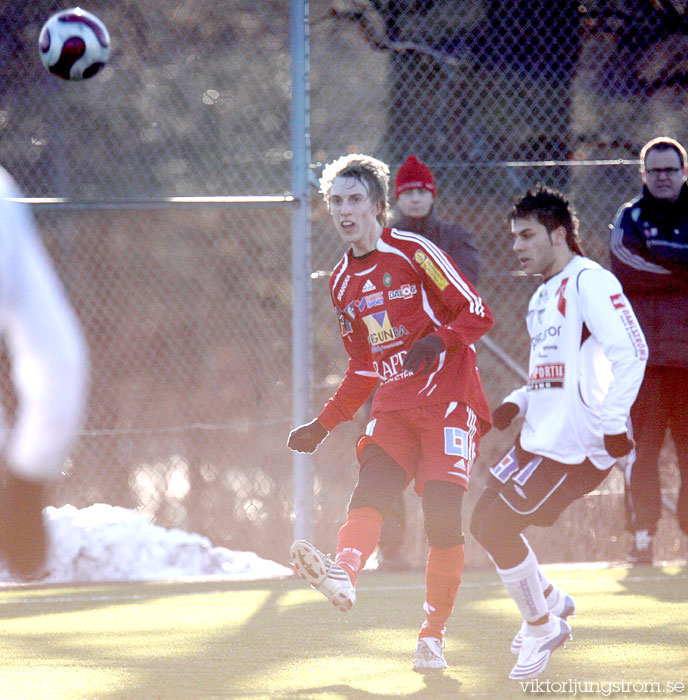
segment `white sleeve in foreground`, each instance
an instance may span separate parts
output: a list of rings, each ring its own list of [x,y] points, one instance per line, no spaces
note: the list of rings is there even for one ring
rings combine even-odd
[[[74,438],[81,426],[86,402],[88,375],[87,349],[79,323],[48,256],[35,232],[29,212],[20,205],[5,201],[2,213],[2,266],[7,276],[3,297],[3,321],[13,380],[18,402],[16,420],[6,448],[8,465],[18,475],[29,479],[42,480],[57,476]]]

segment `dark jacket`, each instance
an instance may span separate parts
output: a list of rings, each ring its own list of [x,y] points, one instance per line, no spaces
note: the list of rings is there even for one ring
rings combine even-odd
[[[674,203],[655,199],[645,187],[641,196],[623,205],[619,210],[611,227],[610,250],[612,270],[622,284],[625,293],[632,305],[646,338],[650,351],[648,366],[688,367],[688,187],[684,184],[678,200]]]
[[[394,222],[393,227],[423,235],[449,254],[459,268],[474,286],[478,284],[480,268],[479,263],[479,253],[474,241],[472,233],[461,224],[444,221],[439,219],[430,212],[429,216],[419,219],[402,216]]]

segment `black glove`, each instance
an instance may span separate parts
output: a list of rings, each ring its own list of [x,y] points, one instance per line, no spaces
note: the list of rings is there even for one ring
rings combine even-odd
[[[634,440],[628,437],[627,432],[612,435],[604,434],[604,445],[606,450],[611,457],[618,458],[622,457],[630,453],[635,446]]]
[[[520,410],[518,405],[512,402],[505,402],[492,412],[492,425],[499,430],[504,430],[509,427],[514,418],[517,416]]]
[[[309,423],[296,428],[291,431],[288,439],[287,446],[294,451],[305,453],[311,453],[315,451],[317,447],[327,436],[328,432],[316,418]]]
[[[428,374],[432,366],[440,353],[446,349],[445,344],[441,337],[435,334],[430,334],[414,342],[406,355],[402,369],[416,374],[424,364],[421,374]]]

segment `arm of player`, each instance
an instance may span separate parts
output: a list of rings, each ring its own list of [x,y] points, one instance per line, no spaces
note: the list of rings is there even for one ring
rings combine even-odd
[[[419,276],[423,279],[428,294],[438,299],[441,304],[449,310],[450,319],[441,325],[435,332],[444,343],[446,349],[461,346],[470,346],[491,329],[494,322],[492,312],[475,288],[461,272],[445,252],[435,246],[430,245],[424,249],[416,251],[414,258]]]
[[[367,329],[361,321],[350,317],[338,307],[333,294],[333,304],[337,314],[342,341],[349,358],[347,370],[336,392],[327,402],[317,417],[318,422],[329,432],[334,429],[339,423],[352,420],[357,412],[373,391],[379,379],[372,362],[370,348],[367,339]]]
[[[602,428],[605,435],[618,435],[626,432],[627,419],[643,378],[648,356],[648,348],[642,331],[631,306],[624,294],[618,281],[609,271],[602,269],[590,269],[582,272],[578,278],[582,315],[587,327],[600,344],[611,365],[612,376],[602,408]]]
[[[311,453],[315,451],[320,443],[324,440],[328,432],[317,418],[306,424],[302,425],[292,430],[289,435],[287,445],[291,450],[304,453]]]
[[[491,417],[492,423],[495,428],[499,430],[504,430],[510,426],[513,421],[518,415],[520,411],[519,406],[511,402],[507,401],[504,402],[493,411]]]
[[[500,430],[506,429],[516,418],[523,417],[527,411],[529,394],[526,386],[522,386],[508,394],[502,401],[499,407],[496,408],[492,415],[493,423],[494,427]]]
[[[350,357],[347,370],[338,388],[334,394],[327,402],[317,418],[327,431],[334,429],[339,423],[352,420],[358,410],[365,402],[379,381],[379,377],[368,363],[361,363]]]
[[[24,209],[17,206],[10,212],[11,232],[2,231],[3,247],[7,255],[2,273],[6,308],[6,338],[13,380],[18,402],[16,421],[7,446],[7,458],[17,475],[27,479],[46,480],[56,477],[81,426],[87,397],[88,369],[87,349],[80,325],[47,254],[34,230],[30,214]]]

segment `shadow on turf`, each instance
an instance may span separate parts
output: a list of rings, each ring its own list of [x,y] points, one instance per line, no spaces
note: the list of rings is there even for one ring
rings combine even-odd
[[[342,684],[316,687],[294,691],[284,696],[298,700],[313,700],[320,694],[336,693],[347,700],[383,700],[395,698],[400,698],[420,700],[433,700],[443,698],[457,698],[461,688],[462,682],[441,672],[435,673],[426,673],[422,675],[425,686],[418,690],[407,695],[375,693]]]
[[[619,579],[619,583],[625,588],[621,595],[640,595],[649,596],[661,602],[682,603],[686,600],[685,588],[674,585],[662,585],[666,584],[672,584],[681,579],[688,579],[688,565],[677,569],[668,570],[661,567],[647,565],[649,566],[637,566],[627,570],[623,578]]]

